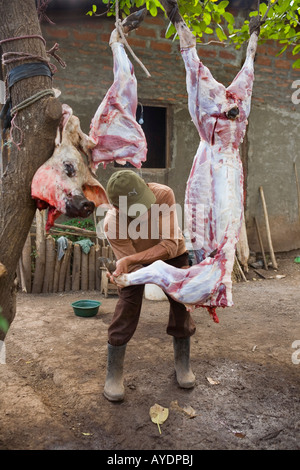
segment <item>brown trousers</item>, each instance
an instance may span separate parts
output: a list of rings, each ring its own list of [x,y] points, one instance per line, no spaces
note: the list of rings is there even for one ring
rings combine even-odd
[[[144,285],[137,285],[135,286],[129,286],[118,290],[119,298],[117,303],[112,321],[108,329],[108,342],[114,346],[118,346],[126,344],[132,337],[137,327],[140,315],[142,304],[144,289]],[[186,338],[192,336],[196,330],[195,324],[190,314],[186,309],[184,305],[175,301],[171,297],[167,296],[170,304],[168,325],[166,330],[168,334],[175,337]],[[165,262],[171,265],[180,268],[188,265],[188,252]]]

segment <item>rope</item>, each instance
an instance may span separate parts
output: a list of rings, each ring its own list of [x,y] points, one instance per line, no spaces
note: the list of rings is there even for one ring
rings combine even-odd
[[[23,139],[23,131],[17,126],[15,122],[18,112],[29,106],[45,96],[50,95],[55,96],[53,89],[46,89],[40,91],[16,105],[10,110],[11,104],[9,106],[10,98],[7,99],[8,106],[5,107],[10,115],[8,127],[11,127],[10,132],[10,139],[17,147],[19,150]],[[22,60],[37,60],[45,64],[49,67],[51,77],[58,69],[50,62],[50,59],[37,55],[21,52],[8,52],[2,55],[2,64],[5,65]],[[20,40],[36,38],[42,41],[45,47],[46,45],[46,41],[41,35],[25,35],[5,39],[0,41],[0,46],[5,43]],[[47,55],[50,55],[58,61],[62,67],[66,67],[65,62],[58,56],[57,51],[60,46],[56,43],[49,51],[46,51]],[[15,143],[13,137],[12,132],[14,128],[18,129],[21,135],[21,139],[19,143]],[[27,78],[31,76],[30,72],[28,76],[23,74],[19,79]],[[11,70],[10,74],[20,67],[18,66]],[[6,81],[8,84],[8,79],[6,76]],[[29,67],[34,64],[28,64]],[[39,75],[45,75],[44,72]],[[23,64],[24,68],[27,64]]]
[[[115,25],[125,45],[131,54],[132,56],[145,72],[147,77],[151,77],[150,73],[141,61],[136,55],[133,51],[131,47],[129,45],[124,34],[123,30],[122,23],[119,17],[119,0],[116,0],[116,20]]]
[[[10,139],[17,147],[20,151],[20,147],[23,141],[23,132],[21,128],[16,125],[15,120],[17,116],[18,112],[24,109],[42,98],[48,95],[56,96],[55,95],[55,93],[53,89],[46,89],[38,92],[12,108],[10,111],[10,115],[12,116],[10,134]],[[16,143],[13,138],[12,132],[14,128],[18,130],[19,131],[21,136],[20,141],[21,142]]]
[[[40,91],[28,98],[12,108],[10,112],[12,116],[16,114],[19,111],[27,107],[40,99],[45,96],[50,95],[55,96],[55,93],[53,89],[46,89]]]
[[[58,70],[54,64],[50,63],[50,59],[37,55],[33,55],[28,53],[20,52],[7,52],[2,55],[2,64],[5,65],[16,62],[20,60],[26,60],[30,59],[39,60],[47,64],[51,70],[53,74]],[[24,36],[19,36],[5,39],[0,41],[0,45],[5,43],[14,41],[19,40],[35,38],[40,39],[46,47],[46,41],[42,36],[38,35],[26,35]],[[47,55],[51,56],[58,61],[63,68],[65,68],[66,64],[59,56],[56,52],[59,48],[59,44],[55,43],[53,47],[47,51],[46,50]]]
[[[49,19],[49,18],[46,14],[46,12],[48,5],[51,1],[52,0],[38,0],[37,11],[39,22],[43,22],[41,21],[44,20],[53,25],[55,23]]]

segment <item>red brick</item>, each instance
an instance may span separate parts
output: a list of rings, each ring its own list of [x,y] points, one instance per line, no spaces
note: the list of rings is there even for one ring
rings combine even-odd
[[[236,58],[236,56],[231,53],[228,52],[223,50],[220,50],[219,55],[220,58],[222,58],[230,60],[235,60]]]
[[[56,38],[65,38],[69,37],[69,32],[65,29],[60,29],[47,27],[46,29],[47,35]]]
[[[152,25],[156,24],[154,25],[165,26],[166,28],[166,21],[164,17],[162,16],[158,16],[154,17],[149,17],[145,19],[145,23],[147,24],[148,23]]]
[[[256,61],[257,64],[260,65],[270,66],[271,64],[271,59],[268,57],[258,55]]]
[[[278,68],[289,70],[292,66],[291,62],[287,60],[283,59],[276,59],[275,63],[275,67]]]
[[[145,48],[146,46],[146,41],[141,39],[135,38],[131,37],[133,38],[127,38],[128,40],[129,45],[134,47],[138,47]]]
[[[85,86],[72,83],[66,83],[65,86],[65,88],[83,89],[87,88]]]
[[[154,50],[166,52],[171,52],[172,48],[171,44],[166,42],[167,43],[159,42],[155,42],[151,41],[151,48]]]
[[[88,41],[92,42],[96,41],[97,37],[97,34],[95,33],[83,32],[83,33],[76,31],[74,31],[74,38],[78,40],[84,41]]]
[[[139,27],[137,33],[138,36],[149,37],[155,38],[156,36],[156,32],[155,30],[151,28]]]
[[[259,72],[264,73],[269,73],[274,74],[274,72],[272,68],[267,67],[263,67],[259,69]]]
[[[216,57],[216,51],[211,50],[207,49],[204,47],[203,47],[199,49],[199,56],[201,60],[201,57]]]
[[[101,34],[101,41],[108,43],[110,38],[110,34],[108,34],[104,33],[106,34]]]

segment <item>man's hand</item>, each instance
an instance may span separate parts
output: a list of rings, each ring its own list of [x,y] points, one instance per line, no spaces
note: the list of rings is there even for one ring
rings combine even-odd
[[[128,269],[129,265],[127,258],[128,257],[124,257],[122,258],[116,262],[116,268],[113,274],[114,277],[118,277],[119,275],[128,273]]]

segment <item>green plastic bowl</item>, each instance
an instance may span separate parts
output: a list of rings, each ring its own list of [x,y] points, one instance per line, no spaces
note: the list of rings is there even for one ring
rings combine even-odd
[[[75,315],[82,317],[92,317],[96,315],[98,313],[99,307],[101,304],[101,302],[94,300],[78,300],[80,301],[76,301],[71,304],[73,308]]]

